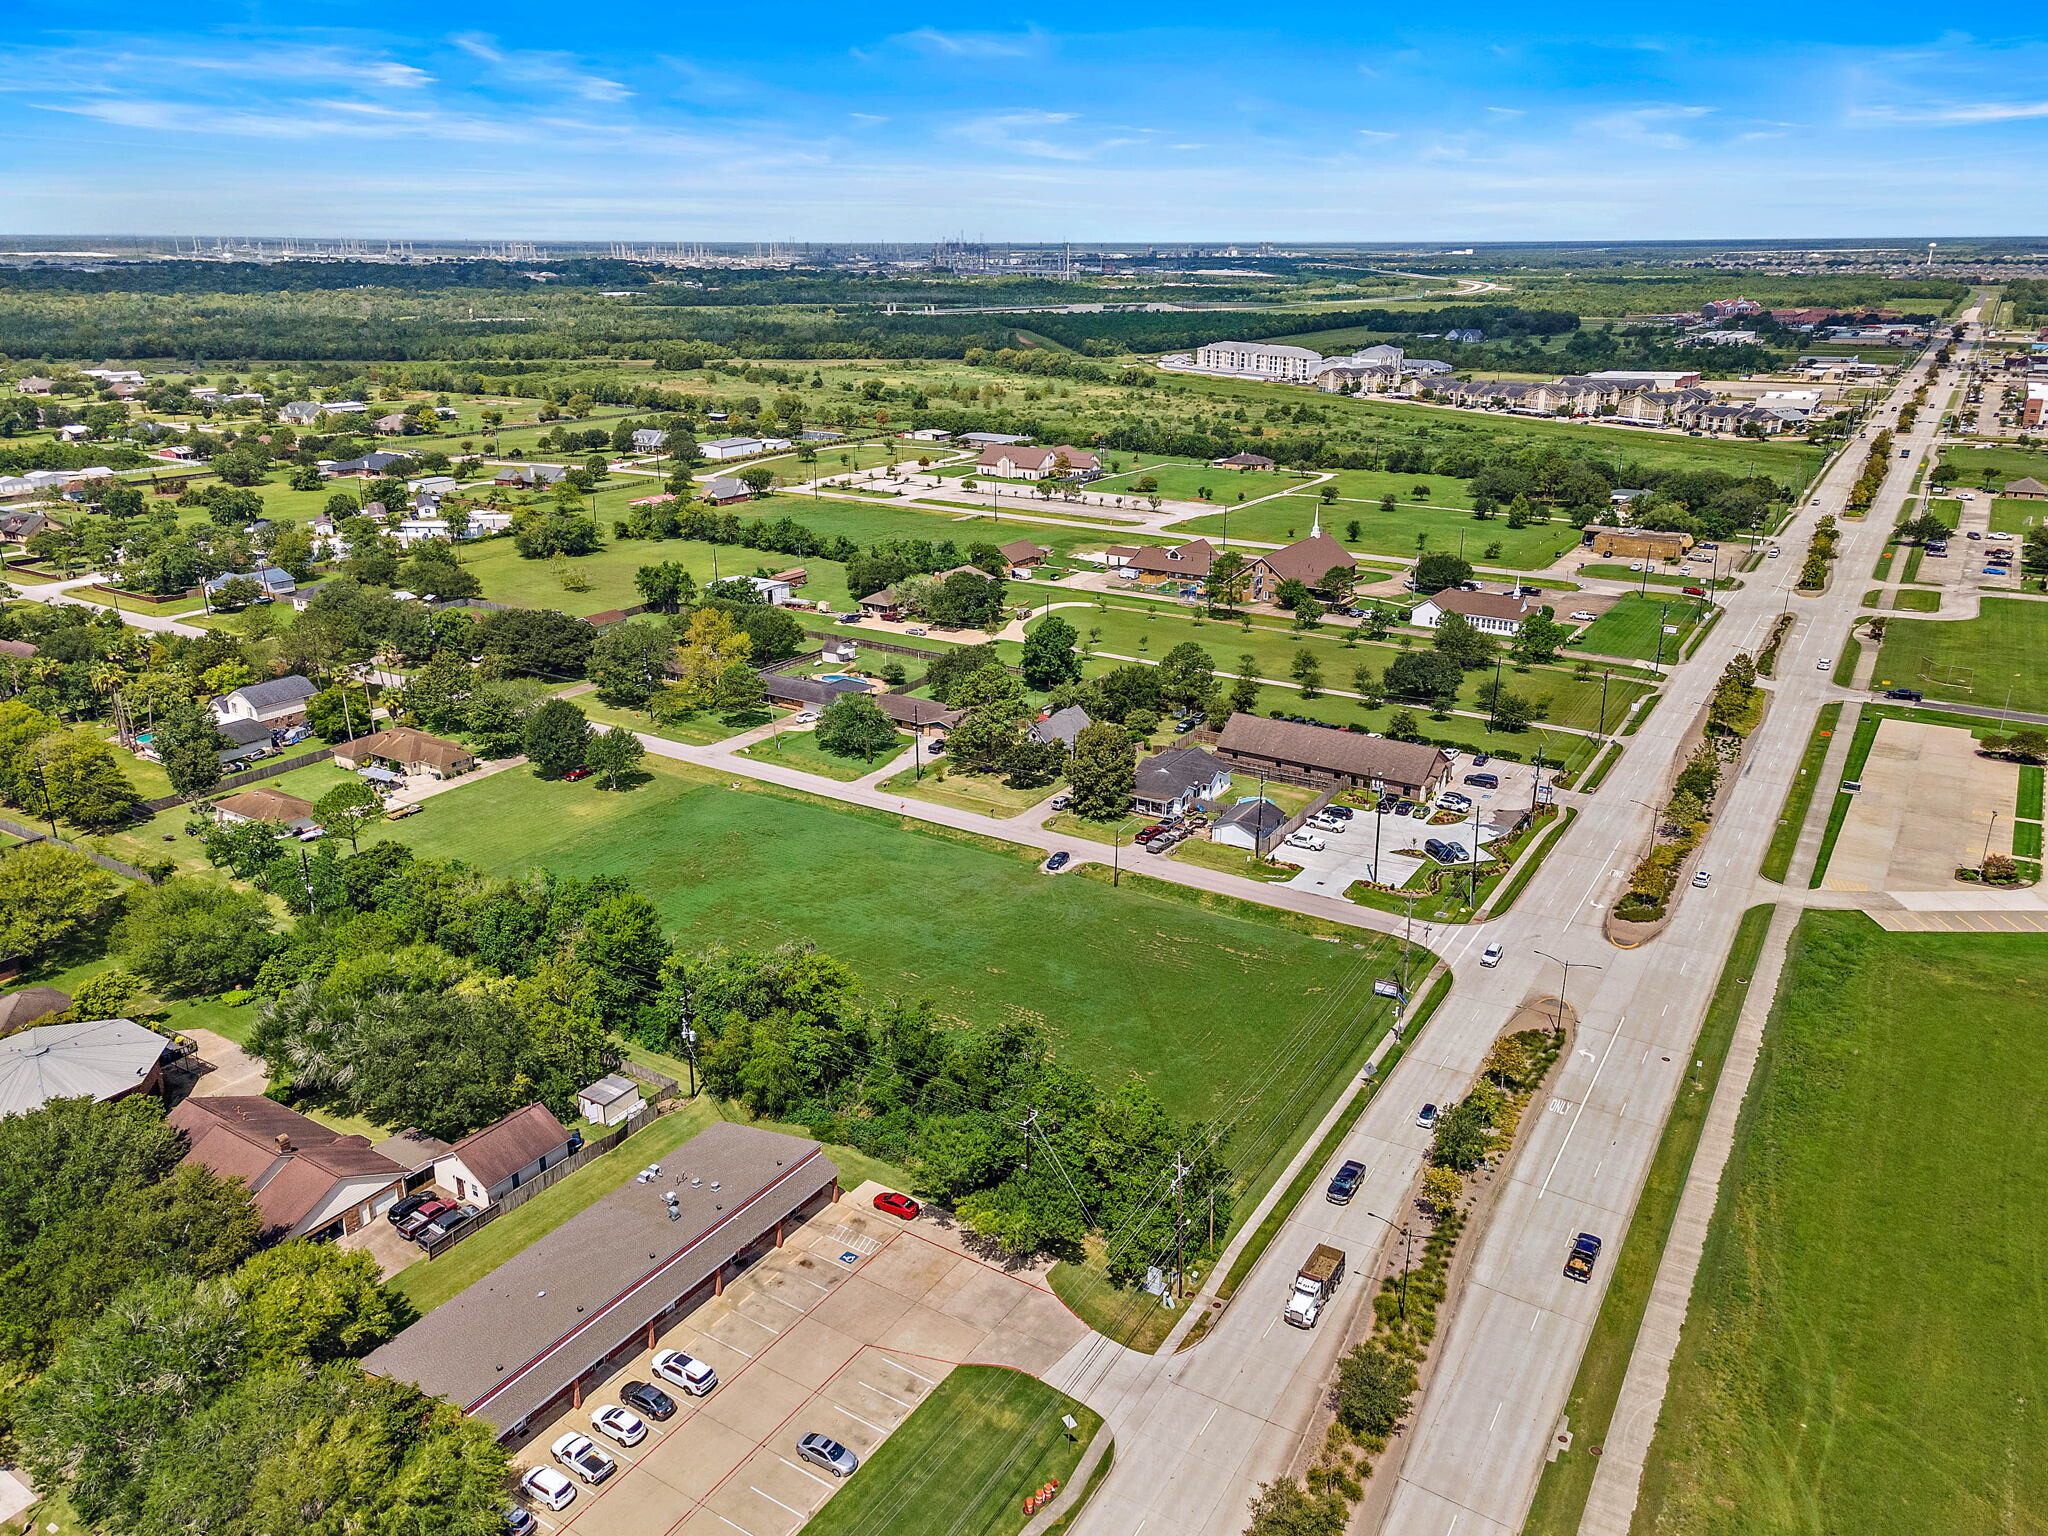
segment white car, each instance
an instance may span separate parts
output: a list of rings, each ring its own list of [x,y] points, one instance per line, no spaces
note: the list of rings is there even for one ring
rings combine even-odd
[[[632,1447],[644,1440],[648,1432],[646,1424],[630,1410],[618,1405],[603,1405],[592,1411],[591,1420],[594,1429],[622,1446]]]
[[[719,1383],[715,1370],[708,1364],[677,1350],[665,1349],[656,1353],[649,1364],[652,1373],[695,1396],[707,1395]]]
[[[568,1477],[553,1467],[537,1467],[524,1474],[519,1483],[520,1491],[532,1502],[552,1512],[560,1512],[575,1500],[576,1490]]]
[[[1767,550],[1768,557],[1773,558],[1777,558],[1781,555],[1781,551],[1778,547],[1774,546]]]
[[[1965,501],[1970,501],[1975,499],[1974,492],[1965,490],[1957,492],[1957,499]]]
[[[1570,619],[1575,622],[1593,622],[1597,616],[1588,610],[1576,610],[1570,615]]]
[[[1632,562],[1629,567],[1631,572],[1643,572],[1649,567],[1643,562]]]
[[[1693,888],[1705,888],[1710,884],[1711,876],[1709,872],[1703,869],[1695,872],[1691,882]]]
[[[797,713],[793,718],[793,724],[808,724],[816,722],[819,717],[818,711],[807,710]]]
[[[589,1437],[574,1433],[562,1435],[551,1446],[552,1457],[567,1467],[585,1482],[594,1486],[610,1478],[617,1471],[617,1463],[597,1447]]]
[[[1327,845],[1322,839],[1304,831],[1296,831],[1284,840],[1285,846],[1308,851],[1320,852],[1325,850]]]
[[[1488,946],[1483,952],[1480,958],[1480,963],[1483,967],[1492,968],[1498,965],[1504,953],[1503,944],[1495,943]]]
[[[1832,662],[1832,658],[1824,657],[1818,660],[1816,664],[1816,669],[1825,672],[1831,670]]]
[[[1346,829],[1346,823],[1339,819],[1319,815],[1309,820],[1308,825],[1321,832],[1342,834]]]

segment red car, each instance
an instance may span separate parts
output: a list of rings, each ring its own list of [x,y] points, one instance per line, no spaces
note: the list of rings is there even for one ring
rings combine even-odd
[[[1135,835],[1134,841],[1139,844],[1146,844],[1162,834],[1166,829],[1158,824],[1142,830]]]
[[[1704,587],[1696,586],[1687,586],[1682,589],[1685,595],[1702,596],[1706,595]]]
[[[885,1192],[874,1197],[875,1209],[907,1221],[914,1220],[919,1216],[921,1208],[918,1202],[906,1195],[893,1192]]]
[[[568,770],[563,776],[565,781],[577,781],[591,776],[593,770],[584,765]]]
[[[397,1232],[404,1237],[411,1238],[442,1216],[452,1212],[456,1209],[456,1201],[436,1198],[422,1205],[397,1225]]]

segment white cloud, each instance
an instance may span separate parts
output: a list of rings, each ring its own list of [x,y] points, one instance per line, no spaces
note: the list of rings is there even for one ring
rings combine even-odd
[[[1381,142],[1394,139],[1399,136],[1393,132],[1367,129],[1357,129],[1358,136],[1370,142]]]
[[[1711,114],[1712,108],[1694,105],[1659,104],[1642,107],[1624,109],[1588,118],[1581,127],[1619,140],[1657,148],[1689,148],[1694,140],[1673,130],[1673,125],[1694,120]]]
[[[986,147],[1039,158],[1077,160],[1087,159],[1093,149],[1059,143],[1032,130],[1057,128],[1074,121],[1077,114],[1034,110],[1021,110],[989,114],[962,122],[953,130],[956,136]]]
[[[1049,39],[1035,28],[1021,33],[949,32],[931,26],[889,37],[885,42],[931,56],[966,59],[1034,58],[1048,50]]]
[[[1926,126],[1963,126],[2044,118],[2048,118],[2048,101],[1950,101],[1925,103],[1915,106],[1881,105],[1853,107],[1849,114],[1850,122]]]
[[[492,66],[497,79],[568,92],[585,100],[607,102],[624,100],[633,94],[623,83],[583,70],[569,54],[546,51],[505,50],[488,34],[472,33],[458,35],[450,39],[462,50]]]
[[[1489,105],[1483,109],[1487,112],[1505,118],[1518,118],[1526,115],[1525,109],[1519,109]]]

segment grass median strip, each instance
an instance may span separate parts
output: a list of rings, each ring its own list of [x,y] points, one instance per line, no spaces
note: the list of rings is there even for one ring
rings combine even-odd
[[[1546,1466],[1522,1536],[1571,1536],[1577,1532],[1598,1461],[1592,1453],[1605,1439],[1702,1130],[1775,908],[1764,904],[1747,910],[1742,919],[1692,1053],[1699,1066],[1687,1077],[1662,1134],[1566,1406],[1575,1448]]]
[[[1841,701],[1823,705],[1800,760],[1797,775],[1789,788],[1776,826],[1761,865],[1761,872],[1765,878],[1782,883],[1786,876],[1817,787],[1818,777],[1843,708]]]

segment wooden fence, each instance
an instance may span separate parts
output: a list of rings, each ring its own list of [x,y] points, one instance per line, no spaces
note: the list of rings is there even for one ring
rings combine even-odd
[[[0,829],[19,838],[25,843],[48,842],[83,854],[97,865],[115,874],[147,884],[154,884],[154,878],[139,869],[122,861],[81,846],[49,832],[15,822],[6,818],[0,818]]]
[[[226,776],[207,795],[215,796],[331,758],[336,750],[331,746],[322,746],[293,757],[264,762],[261,766]],[[143,802],[152,814],[173,808],[185,802],[183,796],[174,795]]]
[[[437,1258],[477,1232],[605,1153],[614,1149],[629,1136],[651,1124],[660,1114],[654,1107],[644,1107],[627,1119],[586,1140],[578,1151],[502,1196],[474,1219],[451,1232],[439,1243],[421,1246],[428,1261]]]

